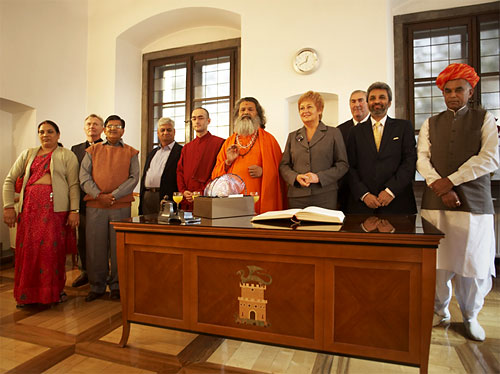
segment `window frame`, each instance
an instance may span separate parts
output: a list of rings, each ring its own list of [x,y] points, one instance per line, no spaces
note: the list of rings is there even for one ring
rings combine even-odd
[[[194,68],[194,64],[196,60],[216,57],[228,52],[230,53],[232,66],[231,73],[231,80],[232,84],[229,91],[233,93],[230,97],[230,133],[232,130],[232,110],[235,102],[240,98],[240,66],[241,42],[240,38],[237,38],[220,41],[200,44],[147,53],[143,55],[142,74],[142,100],[141,123],[141,160],[144,164],[147,155],[153,149],[154,113],[153,93],[154,93],[154,68],[169,63],[186,62],[187,70],[187,88],[192,86],[192,72]],[[185,121],[189,120],[194,102],[194,90],[188,89],[186,104]],[[193,139],[194,134],[190,124],[186,126],[186,143]]]
[[[472,66],[480,66],[479,45],[479,20],[494,19],[498,12],[500,1],[490,3],[432,11],[428,11],[397,16],[394,17],[394,49],[395,85],[394,93],[396,117],[408,119],[414,123],[413,70],[413,46],[410,42],[412,31],[433,27],[457,26],[457,22],[462,21],[462,25],[467,24],[467,29],[469,34],[468,61]],[[474,107],[478,107],[480,103],[481,80],[471,100]],[[489,72],[483,75],[488,76]]]

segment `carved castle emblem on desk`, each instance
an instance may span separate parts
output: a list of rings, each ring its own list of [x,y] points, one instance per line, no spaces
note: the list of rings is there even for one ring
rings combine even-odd
[[[252,265],[247,265],[247,269],[239,270],[236,274],[240,275],[240,282],[241,296],[238,297],[239,309],[238,315],[236,319],[237,323],[260,326],[266,327],[270,325],[266,318],[266,313],[267,301],[265,298],[264,293],[268,285],[272,284],[272,279],[271,275],[264,273],[262,268]]]

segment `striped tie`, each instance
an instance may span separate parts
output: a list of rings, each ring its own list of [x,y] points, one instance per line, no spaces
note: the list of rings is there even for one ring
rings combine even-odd
[[[380,122],[377,121],[373,127],[373,131],[375,143],[376,145],[377,151],[379,151],[382,135],[381,132],[381,126]]]

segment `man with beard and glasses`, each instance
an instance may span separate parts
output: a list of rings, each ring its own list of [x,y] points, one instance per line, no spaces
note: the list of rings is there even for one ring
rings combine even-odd
[[[450,322],[450,313],[449,306],[452,296],[452,278],[455,288],[454,292],[460,308],[467,336],[474,340],[483,341],[486,335],[477,318],[484,303],[484,299],[492,287],[492,276],[495,276],[495,250],[494,207],[492,199],[490,174],[499,167],[498,139],[494,115],[481,108],[469,108],[467,104],[480,78],[472,67],[466,64],[454,63],[445,68],[436,78],[436,85],[442,91],[447,110],[429,118],[422,125],[419,136],[417,169],[427,182],[422,201],[422,217],[445,233],[445,238],[441,240],[437,253],[436,285],[433,326]]]
[[[260,198],[255,205],[256,214],[260,214],[267,211],[280,210],[284,208],[283,186],[279,171],[279,164],[281,160],[282,153],[279,145],[273,136],[264,130],[266,121],[263,108],[254,97],[246,97],[241,99],[236,103],[233,115],[235,119],[234,126],[234,134],[225,141],[217,157],[217,161],[212,174],[212,179],[227,173],[237,174],[245,183],[248,193],[257,192]]]
[[[370,119],[352,128],[349,137],[347,148],[348,157],[350,168],[348,178],[349,182],[350,194],[347,204],[347,212],[366,214],[376,213],[385,214],[415,214],[417,210],[412,184],[415,175],[416,165],[416,144],[413,127],[410,121],[390,118],[387,113],[392,101],[392,90],[386,83],[375,82],[367,90],[368,105],[370,112]]]

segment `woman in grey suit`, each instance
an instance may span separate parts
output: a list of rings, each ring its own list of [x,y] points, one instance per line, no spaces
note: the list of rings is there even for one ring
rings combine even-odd
[[[341,132],[336,128],[328,126],[321,122],[324,102],[320,94],[309,90],[299,98],[298,105],[299,114],[304,124],[303,127],[289,134],[280,165],[280,172],[288,187],[288,198],[289,208],[304,208],[308,206],[316,206],[329,209],[336,209],[337,201],[338,180],[348,171],[348,165],[346,151]]]

